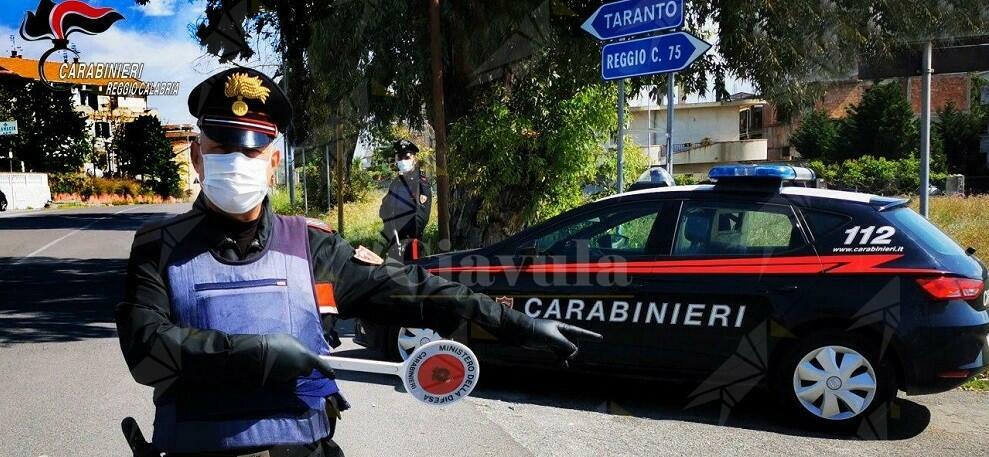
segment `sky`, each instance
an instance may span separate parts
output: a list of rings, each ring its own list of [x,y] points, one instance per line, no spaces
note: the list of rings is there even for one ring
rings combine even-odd
[[[190,25],[197,23],[203,14],[205,1],[201,0],[152,0],[148,6],[139,6],[132,0],[86,0],[90,5],[115,8],[125,19],[116,22],[107,32],[92,36],[79,33],[70,34],[70,43],[77,46],[82,62],[141,62],[145,64],[142,79],[146,81],[179,81],[180,89],[178,96],[153,96],[148,99],[150,107],[157,110],[163,123],[193,123],[194,119],[189,115],[186,100],[191,89],[205,78],[223,68],[215,57],[207,55],[190,33]],[[4,0],[6,7],[0,10],[0,54],[9,57],[11,49],[10,34],[15,36],[16,44],[26,58],[36,59],[52,45],[49,41],[26,42],[17,33],[27,11],[36,10],[39,0]],[[270,59],[272,54],[262,52],[261,60]],[[61,54],[55,53],[50,60],[61,59]],[[260,62],[248,62],[249,66]]]

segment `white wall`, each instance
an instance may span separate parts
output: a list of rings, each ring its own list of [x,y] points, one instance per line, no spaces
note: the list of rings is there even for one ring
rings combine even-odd
[[[739,141],[739,106],[733,105],[726,106],[684,107],[674,109],[673,131],[675,144],[690,143],[698,143],[706,138],[713,142],[724,141]],[[632,119],[629,133],[635,137],[637,144],[646,145],[650,132],[656,132],[655,138],[661,143],[665,143],[666,127],[666,112],[665,108],[651,110],[654,116],[658,116],[655,123],[656,129],[649,129],[648,124],[649,111],[645,110],[631,112]]]
[[[47,174],[41,173],[0,173],[0,190],[5,194],[8,201],[8,209],[33,209],[42,208],[53,198],[49,187]]]

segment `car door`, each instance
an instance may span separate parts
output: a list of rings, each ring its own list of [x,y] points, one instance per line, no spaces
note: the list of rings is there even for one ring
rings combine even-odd
[[[813,271],[819,262],[808,242],[799,219],[791,206],[774,197],[755,201],[724,194],[714,194],[684,200],[670,238],[669,257],[655,265],[647,274],[636,275],[632,284],[644,334],[642,356],[644,364],[655,369],[689,372],[710,372],[728,361],[733,354],[743,352],[755,365],[767,363],[759,357],[768,353],[766,333],[758,328],[768,329],[775,311],[785,309],[810,291],[814,275],[798,274],[803,271]]]
[[[603,334],[603,342],[581,341],[579,363],[619,367],[638,367],[641,362],[639,356],[642,335],[639,327],[629,322],[612,319],[614,302],[626,303],[633,298],[627,287],[629,280],[623,266],[629,261],[655,258],[658,247],[653,238],[658,232],[653,229],[663,218],[664,201],[638,199],[633,202],[622,202],[596,206],[534,232],[517,243],[514,253],[516,270],[499,277],[485,291],[499,301],[533,317],[560,320]],[[508,348],[489,348],[507,355]],[[540,357],[540,354],[528,353],[518,357]]]

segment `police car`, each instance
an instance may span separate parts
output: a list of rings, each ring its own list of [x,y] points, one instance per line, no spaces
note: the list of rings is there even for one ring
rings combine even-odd
[[[711,184],[652,188],[609,197],[560,215],[486,248],[422,258],[419,263],[434,273],[459,281],[531,316],[566,321],[605,335],[602,343],[583,342],[574,367],[700,380],[698,391],[764,380],[796,414],[823,427],[847,426],[902,390],[911,395],[950,390],[983,371],[989,362],[986,269],[980,261],[907,206],[906,199],[804,187],[815,180],[811,170],[796,167],[738,165],[711,169]],[[438,335],[423,329],[388,328],[364,321],[358,325],[357,341],[402,355]],[[546,365],[545,354],[497,344],[485,330],[472,326],[461,335],[484,362]]]

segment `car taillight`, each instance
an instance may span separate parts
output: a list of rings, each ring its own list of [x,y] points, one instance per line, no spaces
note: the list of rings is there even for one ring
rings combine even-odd
[[[940,300],[954,299],[958,298],[968,300],[975,299],[979,297],[983,289],[983,280],[965,278],[947,277],[942,276],[933,278],[918,278],[917,282],[929,295],[935,299]]]

